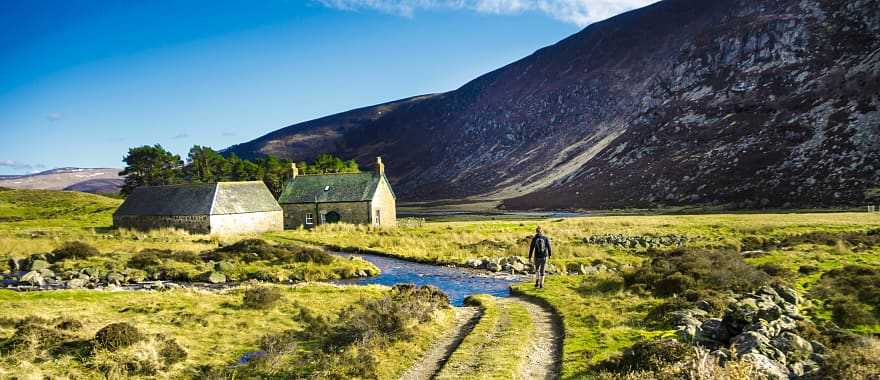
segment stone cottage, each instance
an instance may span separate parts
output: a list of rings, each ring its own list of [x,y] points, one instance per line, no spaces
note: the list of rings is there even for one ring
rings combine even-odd
[[[205,184],[190,184],[148,187],[141,187],[134,190],[113,215],[114,226],[118,228],[126,228],[144,231],[163,228],[176,228],[199,234],[225,234],[254,233],[283,230],[283,211],[262,181],[251,182],[225,182]]]
[[[302,227],[310,228],[320,224],[331,223],[367,224],[375,226],[396,226],[396,198],[384,171],[384,164],[379,156],[376,163],[374,172],[328,174],[318,175],[300,175],[293,164],[293,177],[286,185],[279,199],[281,206],[284,211],[284,227],[288,229]]]

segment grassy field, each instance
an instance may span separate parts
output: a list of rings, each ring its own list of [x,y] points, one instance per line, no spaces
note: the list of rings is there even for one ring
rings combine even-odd
[[[137,375],[157,376],[161,378],[183,378],[198,377],[201,368],[216,366],[226,367],[235,363],[243,354],[260,350],[262,336],[308,327],[299,316],[303,307],[316,314],[332,318],[359,301],[377,299],[387,292],[387,288],[375,286],[360,287],[356,286],[344,287],[312,283],[289,287],[279,287],[281,298],[274,307],[257,309],[242,306],[242,288],[219,293],[185,290],[162,292],[121,292],[65,291],[22,293],[0,290],[0,302],[5,310],[15,310],[14,315],[4,315],[0,329],[0,352],[4,353],[0,366],[0,378],[103,378],[107,374],[116,374],[118,378]],[[419,327],[414,339],[398,342],[375,354],[383,370],[383,378],[392,378],[406,368],[442,330],[450,318],[446,311],[440,318]],[[126,322],[137,328],[146,340],[114,355],[102,351],[91,354],[81,348],[93,340],[99,329],[116,322]],[[45,332],[55,332],[50,326],[39,334],[28,336],[28,347],[13,349],[9,343],[16,334],[15,323],[30,318],[48,320],[44,325],[53,326],[62,321],[77,321],[76,327],[64,329],[61,338]],[[165,341],[174,340],[186,353],[185,360],[169,365],[161,364],[161,358],[156,358],[156,335]],[[301,348],[307,350],[315,349],[303,340]],[[131,368],[147,371],[139,374]]]

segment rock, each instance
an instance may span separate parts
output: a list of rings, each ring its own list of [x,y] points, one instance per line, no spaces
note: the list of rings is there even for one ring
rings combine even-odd
[[[210,272],[206,277],[206,281],[213,284],[225,283],[227,280],[226,276],[222,273],[218,272]]]
[[[78,278],[73,278],[75,279],[68,280],[66,283],[66,287],[70,289],[77,289],[85,287],[85,286],[88,282],[89,281]]]
[[[548,274],[556,274],[558,273],[558,269],[555,265],[551,264],[547,263],[549,264],[546,264],[545,271]]]
[[[88,268],[83,268],[81,272],[89,276],[90,277],[99,277],[99,271],[95,268],[90,267]]]
[[[757,312],[757,318],[769,321],[772,321],[777,319],[784,314],[782,310],[777,304],[777,302],[782,301],[781,297],[764,294],[758,299],[756,305],[758,309]]]
[[[7,264],[11,273],[15,273],[21,271],[22,269],[20,262],[14,258],[9,258],[7,262]]]
[[[29,270],[32,271],[37,271],[41,269],[47,269],[51,266],[49,262],[45,260],[36,259],[32,261],[31,261]]]
[[[756,353],[771,358],[784,364],[786,361],[786,357],[782,351],[772,346],[768,337],[753,331],[747,331],[733,338],[730,345],[735,349],[737,355],[743,355],[752,353]]]
[[[798,294],[796,290],[792,288],[779,285],[775,285],[774,288],[777,294],[784,300],[789,303],[796,305],[796,306],[801,304],[803,300]]]
[[[465,261],[464,266],[472,268],[477,269],[481,268],[483,264],[482,260],[478,259],[470,258]]]
[[[231,263],[222,261],[217,263],[216,263],[214,267],[215,271],[229,273],[227,272],[231,272],[235,270],[235,265]]]
[[[810,341],[812,351],[818,354],[824,354],[828,351],[827,350],[826,346],[819,342],[814,340]]]
[[[41,274],[37,271],[30,271],[20,278],[20,282],[35,286],[43,286],[45,282]]]
[[[789,376],[789,372],[788,369],[780,364],[764,355],[757,353],[748,353],[750,354],[741,355],[742,360],[750,362],[755,366],[756,370],[767,376],[768,380],[788,380]]]
[[[502,270],[502,266],[501,266],[500,262],[492,261],[490,261],[485,264],[485,269],[493,272],[497,272]]]
[[[796,334],[786,331],[771,340],[771,343],[785,354],[789,361],[801,361],[809,358],[813,351],[810,342]]]
[[[708,318],[701,325],[701,334],[697,337],[699,341],[704,341],[725,342],[729,337],[727,330],[723,326],[722,320],[718,318]]]
[[[526,272],[526,268],[525,264],[517,262],[511,263],[511,267],[514,273],[521,274]]]
[[[685,324],[686,321],[691,320],[696,320],[699,325],[699,319],[707,317],[707,312],[699,309],[686,309],[684,310],[679,310],[668,313],[668,318],[673,325],[678,325]]]
[[[676,336],[681,340],[687,342],[692,342],[698,339],[701,334],[701,325],[699,321],[695,319],[687,320],[686,323],[676,326]]]
[[[107,274],[106,278],[106,282],[110,285],[120,286],[121,284],[125,282],[125,279],[123,275],[119,273],[113,272],[111,272]]]
[[[55,273],[51,270],[47,268],[43,268],[37,270],[41,275],[44,279],[48,279],[53,278],[55,277]]]
[[[708,302],[704,300],[700,300],[695,303],[696,307],[701,310],[708,312],[712,312],[715,308]]]

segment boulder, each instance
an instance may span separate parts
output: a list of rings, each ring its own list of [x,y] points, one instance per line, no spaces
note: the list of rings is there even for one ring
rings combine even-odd
[[[750,362],[755,366],[756,370],[765,375],[770,380],[789,380],[789,372],[786,367],[771,359],[764,355],[757,353],[750,353],[741,356],[742,360]]]
[[[786,362],[786,358],[783,352],[771,345],[769,338],[763,335],[753,331],[747,331],[733,338],[730,345],[734,348],[737,355],[743,355],[753,353],[761,354],[774,360],[778,361],[784,365]]]
[[[779,285],[775,285],[774,289],[779,296],[786,302],[796,305],[800,305],[803,301],[803,300],[798,294],[796,290],[792,288]]]
[[[50,263],[48,261],[39,259],[36,259],[31,261],[29,269],[31,271],[37,271],[43,269],[47,269],[50,267]]]
[[[685,309],[671,312],[667,315],[670,322],[674,325],[679,325],[688,323],[692,320],[696,320],[699,325],[699,320],[704,318],[707,316],[707,312],[699,309]]]
[[[510,264],[512,271],[517,274],[521,274],[526,273],[526,268],[525,264],[517,262],[513,262],[515,263]]]
[[[687,342],[692,342],[698,339],[698,337],[702,335],[700,322],[695,319],[691,318],[688,320],[684,321],[685,323],[676,326],[676,336],[681,340]]]
[[[120,285],[125,282],[125,279],[123,275],[119,273],[115,272],[111,272],[107,274],[106,279],[105,277],[106,281],[109,285],[121,286]]]
[[[477,269],[481,268],[483,264],[482,260],[478,259],[470,258],[464,262],[464,266],[472,268]]]
[[[818,354],[824,354],[828,351],[827,350],[826,346],[821,343],[817,341],[813,340],[814,341],[810,341],[812,351]]]
[[[706,342],[725,342],[729,337],[727,331],[723,326],[722,320],[718,318],[708,318],[701,325],[701,329],[700,336],[698,336],[698,340]]]
[[[14,258],[9,258],[7,262],[7,264],[11,273],[15,273],[21,271],[22,267],[19,261]]]
[[[37,271],[30,271],[21,277],[20,282],[23,283],[34,286],[43,286],[45,283],[44,279],[41,274]]]
[[[211,272],[209,273],[208,273],[205,279],[207,283],[208,282],[214,284],[225,283],[227,280],[226,276],[222,273],[218,272]]]
[[[502,267],[499,261],[489,261],[485,262],[485,269],[493,272],[497,272],[502,270]]]
[[[47,268],[43,268],[37,270],[41,275],[44,279],[50,279],[55,277],[55,273],[51,270]]]
[[[813,352],[810,342],[796,334],[786,331],[771,340],[772,345],[784,353],[789,361],[798,361],[807,360]]]
[[[70,289],[77,289],[85,287],[88,282],[89,281],[78,278],[73,278],[75,279],[68,280],[66,283],[66,287]]]

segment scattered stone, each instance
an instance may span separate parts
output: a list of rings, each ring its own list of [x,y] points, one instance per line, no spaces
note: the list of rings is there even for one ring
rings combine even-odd
[[[29,270],[34,271],[38,271],[42,269],[47,269],[50,267],[50,263],[48,261],[39,259],[34,259],[36,260],[31,261]]]
[[[208,282],[214,284],[225,283],[227,280],[226,276],[222,273],[218,272],[211,272],[209,273],[208,273],[205,279],[207,283]]]
[[[788,369],[777,362],[765,356],[758,353],[748,353],[750,354],[741,355],[741,359],[748,361],[754,364],[757,370],[766,375],[771,380],[789,380],[789,373]]]
[[[68,280],[66,283],[66,287],[70,289],[79,289],[85,287],[88,282],[89,281],[79,278],[73,278],[75,279]]]
[[[45,283],[44,279],[40,273],[36,271],[30,271],[20,278],[20,282],[28,284],[34,286],[43,286]]]
[[[109,285],[121,286],[120,285],[125,282],[125,279],[123,275],[119,273],[113,272],[107,273],[106,280]]]

